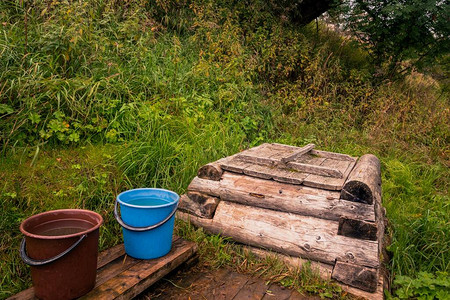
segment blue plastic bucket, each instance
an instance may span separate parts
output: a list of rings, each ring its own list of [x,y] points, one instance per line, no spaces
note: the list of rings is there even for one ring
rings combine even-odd
[[[117,221],[122,225],[125,250],[127,255],[140,259],[151,259],[160,257],[166,255],[171,249],[175,215],[179,200],[179,195],[175,192],[163,189],[151,188],[141,188],[126,191],[119,194],[116,200],[114,214]],[[118,202],[120,205],[120,216],[117,210]]]

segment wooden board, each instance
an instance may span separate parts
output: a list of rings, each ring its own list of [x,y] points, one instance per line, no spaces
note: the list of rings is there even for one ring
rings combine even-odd
[[[271,210],[237,204],[226,201],[221,201],[217,208],[214,219],[205,219],[185,215],[193,223],[204,228],[214,234],[222,234],[242,243],[253,246],[264,247],[279,252],[334,265],[336,259],[342,261],[375,268],[379,267],[378,252],[378,243],[375,241],[359,240],[343,236],[337,234],[339,222],[281,212],[275,213]]]
[[[216,208],[219,202],[218,198],[205,194],[198,192],[188,192],[187,195],[181,195],[178,209],[192,214],[200,217],[207,218],[213,218]]]
[[[96,284],[93,290],[80,299],[129,299],[135,296],[163,277],[175,268],[195,255],[197,249],[195,243],[189,242],[175,236],[171,251],[165,256],[161,258],[149,260],[143,260],[135,259],[126,255],[123,243],[100,253],[98,258]],[[34,288],[29,288],[9,298],[19,300],[34,299]]]
[[[222,200],[234,202],[263,208],[267,208],[278,211],[288,212],[331,220],[338,220],[343,217],[355,220],[362,220],[371,222],[375,222],[375,214],[373,206],[339,199],[339,192],[330,191],[288,184],[239,175],[228,172],[224,172],[221,181],[214,181],[202,179],[195,177],[188,188],[189,191],[195,191],[203,193],[211,193]]]
[[[339,191],[337,190],[341,190],[349,174],[355,165],[356,161],[344,160],[338,160],[331,158],[326,158],[321,164],[321,166],[332,167],[339,170],[344,170],[342,174],[343,174],[341,178],[331,177],[312,174],[306,177],[303,183],[304,185],[312,187]]]
[[[382,274],[379,274],[376,283],[376,291],[372,293],[348,285],[341,282],[337,282],[342,288],[345,291],[357,297],[370,300],[384,300],[384,293],[383,289],[385,280]],[[281,253],[274,252],[259,248],[255,247],[244,247],[249,251],[250,251],[258,257],[262,258],[274,256],[285,263],[294,267],[300,267],[309,261],[296,257],[289,256]],[[322,279],[326,280],[330,280],[334,267],[330,265],[325,264],[312,261],[310,262],[312,271],[318,273]]]
[[[343,154],[314,150],[314,145],[310,144],[302,148],[278,144],[270,144],[266,143],[210,164],[206,165],[199,170],[199,175],[208,172],[216,174],[215,176],[211,176],[211,180],[219,180],[217,169],[221,169],[222,174],[224,170],[236,173],[240,173],[259,178],[267,179],[271,179],[292,184],[302,184],[313,187],[331,190],[341,190],[356,162],[356,158]],[[208,178],[204,176],[198,176],[201,178]]]

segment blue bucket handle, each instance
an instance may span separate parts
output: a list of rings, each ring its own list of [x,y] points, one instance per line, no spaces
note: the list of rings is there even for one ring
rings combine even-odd
[[[165,219],[158,223],[150,226],[142,227],[136,227],[126,224],[121,217],[118,212],[118,202],[116,198],[114,209],[114,214],[115,218],[120,225],[125,228],[131,231],[142,232],[151,230],[161,226],[167,222],[175,213],[177,209],[178,205],[179,202],[177,202],[172,212]]]
[[[86,238],[86,234],[84,234],[71,246],[67,249],[61,253],[51,258],[42,260],[36,260],[29,257],[26,251],[26,242],[25,238],[23,238],[21,244],[20,253],[21,257],[25,264],[32,266],[40,266],[48,264],[53,262],[61,258],[70,252],[76,247]]]

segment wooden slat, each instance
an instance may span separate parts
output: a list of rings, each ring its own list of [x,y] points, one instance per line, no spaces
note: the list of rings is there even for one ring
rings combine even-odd
[[[342,178],[336,178],[323,176],[312,174],[305,178],[303,184],[307,186],[326,189],[331,190],[341,190],[343,186],[355,164],[355,161],[339,160],[329,158],[325,160],[322,164],[322,166],[333,166],[341,170],[344,170]]]
[[[339,218],[339,225],[338,234],[354,238],[370,240],[376,241],[378,232],[377,224],[374,222],[368,222],[360,220],[350,219],[345,217]]]
[[[220,200],[217,198],[203,193],[197,192],[188,192],[187,195],[181,195],[180,202],[178,208],[183,211],[193,214],[199,217],[208,218],[213,218],[216,208]]]
[[[280,300],[286,300],[290,298],[293,292],[292,290],[281,287],[279,284],[273,283],[272,283],[267,290],[262,300],[271,300],[275,299]]]
[[[260,299],[263,297],[267,290],[269,286],[265,284],[265,283],[262,279],[256,278],[250,278],[246,283],[241,289],[235,296],[232,300],[251,299]]]
[[[271,158],[271,156],[277,155],[279,151],[274,147],[266,143],[261,145],[247,150],[240,153],[236,156],[239,160],[250,163],[255,164],[260,164],[274,167],[281,161]]]
[[[238,158],[235,157],[235,158],[231,160],[223,161],[220,165],[222,169],[230,172],[239,173],[243,173],[246,168],[254,164],[252,163],[246,162],[238,159]]]
[[[341,200],[339,200],[339,192],[316,189],[266,180],[225,172],[220,182],[204,180],[196,177],[191,183],[189,190],[195,189],[199,192],[205,193],[211,190],[211,185],[214,185],[214,194],[222,200],[280,211],[288,212],[332,220],[338,220],[342,217],[358,220],[363,220],[371,222],[375,222],[375,215],[373,206]]]
[[[285,163],[295,160],[298,157],[314,149],[315,145],[313,144],[309,144],[301,148],[297,151],[290,155],[282,158],[281,160],[284,164]]]
[[[384,300],[384,289],[383,291],[384,284],[384,280],[383,275],[379,272],[377,288],[375,293],[367,292],[357,288],[350,286],[346,284],[339,284],[343,290],[351,294],[363,299],[374,300]],[[246,246],[245,249],[247,249],[256,255],[257,257],[264,258],[267,256],[275,256],[282,261],[291,266],[296,267],[301,267],[305,263],[309,263],[309,261],[302,259],[298,257],[285,255],[281,253],[273,252],[256,247]],[[318,262],[312,261],[310,262],[312,271],[318,273],[322,279],[326,280],[330,280],[331,276],[334,266],[325,264]]]
[[[212,196],[219,197],[220,197],[220,188],[221,186],[220,181],[216,181],[204,179],[202,179],[198,177],[194,177],[194,178],[191,182],[188,187],[188,191],[192,191],[201,192]]]
[[[320,262],[303,259],[299,257],[286,255],[286,254],[271,251],[251,246],[244,246],[244,250],[251,252],[259,258],[263,259],[269,257],[275,257],[288,265],[299,268],[307,264],[311,270],[313,272],[319,275],[322,279],[326,280],[330,280],[332,272],[334,265],[325,264]]]
[[[272,179],[279,182],[293,184],[299,185],[303,183],[304,179],[308,176],[308,174],[297,172],[288,171],[288,170],[279,169],[274,171],[272,174]]]
[[[119,244],[101,252],[98,256],[97,265],[96,287],[138,263],[140,261],[131,257],[130,257],[125,254],[124,244]],[[35,299],[34,293],[34,289],[35,288],[31,287],[12,296],[7,299],[10,300],[28,300]],[[181,238],[177,236],[173,236],[173,243],[174,243]]]
[[[124,244],[119,244],[117,245],[112,247],[99,253],[98,257],[97,268],[98,269],[119,257],[125,254],[125,251]]]
[[[243,170],[244,174],[254,177],[265,179],[272,179],[273,175],[270,173],[272,173],[278,170],[277,169],[259,165],[255,164],[251,164]]]
[[[333,279],[360,289],[366,291],[373,293],[377,290],[378,280],[378,269],[370,268],[345,262],[337,261],[333,270],[332,277]]]
[[[234,299],[236,295],[248,281],[248,277],[242,274],[230,271],[221,280],[218,285],[212,287],[206,296],[211,299],[218,300],[223,300]]]
[[[84,296],[80,299],[129,299],[134,297],[140,293],[152,284],[167,274],[194,254],[196,250],[194,243],[179,239],[174,243],[171,251],[165,256],[161,258],[153,260],[140,260],[138,263],[100,285]]]
[[[270,210],[221,201],[218,206],[214,219],[203,219],[192,216],[191,220],[195,225],[200,226],[215,234],[220,233],[242,243],[254,246],[263,247],[279,252],[314,260],[332,265],[336,259],[374,268],[379,267],[378,254],[378,243],[373,241],[359,240],[337,235],[338,222],[280,212],[275,213]]]
[[[311,154],[316,155],[320,157],[329,158],[338,160],[355,161],[356,161],[357,158],[349,156],[349,155],[331,152],[324,151],[320,150],[315,150],[315,149],[311,151]]]
[[[337,169],[323,166],[319,166],[301,163],[293,162],[289,162],[288,164],[287,162],[287,167],[295,170],[300,172],[307,173],[324,176],[338,178],[342,178],[343,176],[342,172]]]

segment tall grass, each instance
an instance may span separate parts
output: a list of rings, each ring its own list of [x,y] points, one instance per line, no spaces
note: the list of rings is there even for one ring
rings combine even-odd
[[[107,220],[101,235],[102,249],[118,242],[118,227],[111,217],[111,199],[123,189],[144,186],[166,187],[182,194],[200,165],[260,143],[273,141],[297,145],[314,142],[322,149],[357,155],[372,152],[382,159],[383,199],[389,217],[392,259],[388,267],[394,274],[416,277],[423,272],[449,272],[448,138],[449,126],[448,86],[430,76],[413,72],[397,82],[384,80],[355,41],[341,37],[323,25],[299,28],[278,20],[263,1],[243,1],[237,2],[200,0],[194,1],[113,1],[109,0],[65,1],[12,0],[0,2],[0,117],[2,217],[0,221],[2,232],[9,232],[1,237],[1,297],[11,295],[29,284],[26,270],[9,244],[17,246],[20,238],[17,228],[21,220],[39,211],[63,207],[84,207],[101,212]]]

